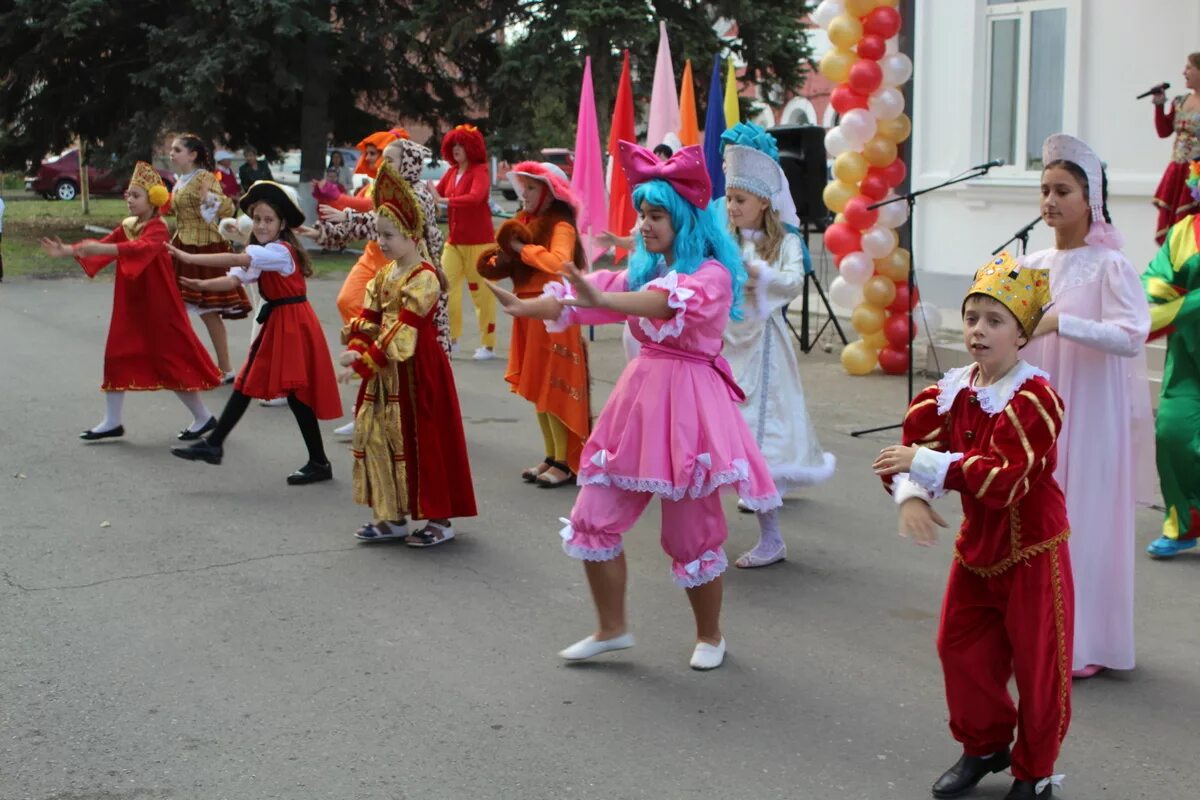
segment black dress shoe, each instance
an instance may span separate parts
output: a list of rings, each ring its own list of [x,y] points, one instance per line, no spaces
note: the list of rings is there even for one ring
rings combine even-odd
[[[94,432],[90,430],[86,430],[79,434],[79,438],[86,441],[91,441],[100,440],[108,438],[115,438],[124,436],[125,432],[122,424],[108,431],[98,432]]]
[[[1008,768],[1011,762],[1009,751],[1007,747],[987,758],[964,755],[948,770],[937,779],[931,788],[932,796],[940,798],[950,798],[960,796],[976,786],[982,778],[991,773],[996,773]]]
[[[1052,797],[1052,784],[1049,782],[1041,792],[1036,791],[1037,781],[1026,781],[1015,779],[1010,790],[1005,796],[1005,800],[1042,800]]]
[[[182,441],[193,441],[199,439],[205,434],[211,431],[216,427],[217,421],[217,415],[212,415],[206,423],[197,430],[193,431],[186,428],[182,430],[178,433],[177,438]]]
[[[200,439],[186,447],[175,447],[171,449],[172,454],[180,458],[191,461],[204,461],[209,464],[220,465],[223,455],[223,447],[211,445],[206,439]]]
[[[308,461],[304,466],[290,474],[287,478],[288,485],[304,485],[322,481],[332,480],[332,468],[330,463],[320,464]]]

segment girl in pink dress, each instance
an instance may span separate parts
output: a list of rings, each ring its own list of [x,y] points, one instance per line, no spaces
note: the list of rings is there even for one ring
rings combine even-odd
[[[541,299],[525,300],[492,286],[506,313],[544,319],[551,331],[575,324],[631,323],[632,333],[641,345],[640,355],[627,365],[583,449],[578,481],[582,488],[562,534],[566,554],[582,560],[600,621],[597,632],[559,653],[570,662],[633,646],[624,611],[626,567],[622,541],[655,495],[662,501],[661,545],[671,559],[674,582],[686,589],[696,622],[697,641],[690,663],[695,670],[713,669],[722,663],[726,647],[719,625],[727,528],[718,490],[731,487],[753,509],[769,510],[782,505],[768,468],[736,404],[744,397],[721,353],[727,320],[741,318],[740,298],[746,277],[736,245],[706,208],[712,192],[700,147],[685,147],[663,164],[649,150],[621,141],[621,160],[643,218],[629,270],[582,275],[571,263],[566,264],[570,284],[550,283]]]
[[[1103,668],[1128,670],[1134,668],[1134,516],[1139,474],[1153,476],[1153,452],[1138,445],[1153,445],[1152,421],[1143,347],[1151,324],[1139,274],[1122,253],[1120,236],[1107,219],[1102,162],[1087,144],[1071,136],[1058,133],[1045,141],[1043,152],[1041,216],[1055,233],[1056,246],[1027,256],[1026,266],[1049,270],[1052,306],[1041,320],[1022,358],[1046,372],[1068,409],[1058,439],[1058,465],[1054,476],[1064,491],[1073,534],[1070,545],[1075,587],[1074,676],[1089,677]]]

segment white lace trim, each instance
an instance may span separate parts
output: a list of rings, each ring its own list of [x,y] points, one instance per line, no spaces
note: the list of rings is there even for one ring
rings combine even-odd
[[[945,483],[946,476],[951,465],[962,458],[964,454],[936,451],[926,447],[919,447],[913,460],[908,478],[930,493],[935,499],[946,494]]]
[[[688,300],[695,296],[695,291],[685,286],[679,286],[679,273],[673,269],[664,276],[645,283],[644,289],[658,288],[667,290],[667,300],[669,308],[675,309],[675,314],[672,318],[661,321],[639,316],[638,322],[641,329],[653,342],[660,343],[669,337],[677,337],[683,330]]]
[[[735,459],[727,469],[711,473],[711,456],[705,452],[697,457],[691,481],[685,486],[676,486],[671,480],[618,475],[607,472],[589,472],[578,476],[579,486],[590,485],[614,486],[624,491],[649,493],[677,502],[686,496],[695,499],[707,496],[725,486],[735,484],[738,497],[755,511],[768,510],[782,506],[782,498],[778,491],[765,495],[750,495],[749,464],[745,459]],[[591,460],[594,464],[598,458],[607,461],[607,451],[601,451],[593,455]]]
[[[585,561],[600,562],[614,559],[623,552],[623,546],[620,542],[612,548],[589,548],[574,544],[570,541],[574,536],[574,529],[569,519],[560,518],[560,522],[565,523],[565,527],[560,530],[559,534],[562,539],[562,549],[568,556]]]
[[[972,385],[977,364],[949,370],[942,379],[938,381],[938,394],[937,403],[939,416],[948,414],[959,392],[966,389],[974,392],[982,409],[991,416],[998,414],[1011,402],[1012,398],[1026,381],[1038,376],[1049,381],[1049,374],[1019,359],[1017,363],[1003,378],[983,388]]]
[[[562,312],[556,320],[543,320],[544,324],[548,332],[553,333],[563,332],[574,324],[575,310],[573,306],[564,306]],[[552,296],[561,301],[575,296],[574,288],[564,280],[548,282],[543,288],[542,296]]]
[[[711,550],[706,551],[697,559],[682,566],[686,575],[680,575],[673,571],[673,578],[676,585],[685,588],[695,588],[710,582],[725,572],[728,567],[728,560],[722,546],[715,551]]]

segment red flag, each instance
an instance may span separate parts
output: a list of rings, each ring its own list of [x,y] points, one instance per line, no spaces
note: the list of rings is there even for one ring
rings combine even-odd
[[[608,218],[608,230],[619,236],[627,236],[632,232],[637,216],[634,208],[628,182],[618,162],[619,144],[621,140],[636,142],[634,110],[629,52],[625,49],[622,69],[615,102],[607,150],[611,158],[611,173]],[[628,252],[617,247],[614,256],[614,263],[619,263]]]

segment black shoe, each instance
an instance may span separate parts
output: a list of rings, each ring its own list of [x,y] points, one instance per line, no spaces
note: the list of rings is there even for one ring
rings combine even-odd
[[[223,447],[211,445],[206,439],[200,439],[186,447],[171,447],[172,454],[180,458],[191,461],[204,461],[210,464],[217,465],[221,463],[223,455]]]
[[[1010,790],[1005,796],[1005,800],[1042,800],[1052,797],[1052,784],[1049,782],[1041,792],[1036,791],[1037,781],[1026,781],[1015,779]]]
[[[94,432],[90,430],[86,430],[79,434],[79,438],[86,441],[91,441],[100,440],[108,438],[115,438],[124,436],[125,432],[123,425],[120,425],[107,431],[99,432]]]
[[[1008,768],[1011,762],[1009,751],[1007,747],[987,758],[964,755],[949,769],[936,780],[931,789],[932,795],[939,798],[951,798],[964,794],[978,784],[982,778],[991,773],[996,773]]]
[[[216,415],[212,415],[206,423],[200,428],[194,431],[186,428],[180,431],[176,438],[182,441],[192,441],[200,439],[203,435],[211,431],[216,427],[217,421]]]
[[[320,464],[309,462],[289,475],[286,482],[290,485],[304,485],[333,479],[332,470],[330,463]]]

